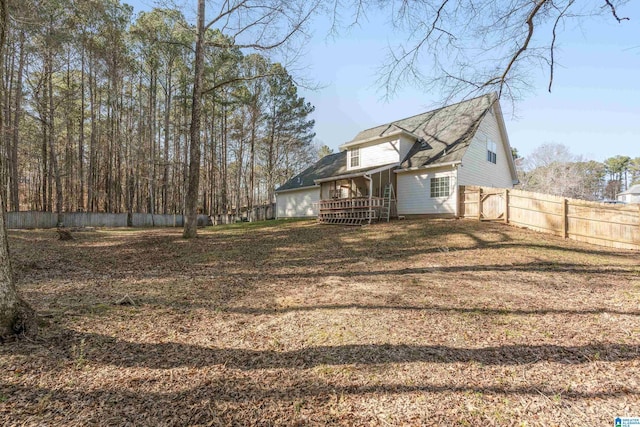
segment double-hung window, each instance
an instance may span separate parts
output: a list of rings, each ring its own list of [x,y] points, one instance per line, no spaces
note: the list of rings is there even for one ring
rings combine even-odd
[[[450,179],[449,175],[444,177],[435,177],[430,179],[430,198],[448,197],[450,194]]]
[[[356,148],[351,148],[350,151],[350,167],[354,168],[355,167],[359,167],[360,165],[360,150],[357,146]]]
[[[490,140],[487,140],[487,161],[496,164],[497,158],[497,148],[496,143]]]

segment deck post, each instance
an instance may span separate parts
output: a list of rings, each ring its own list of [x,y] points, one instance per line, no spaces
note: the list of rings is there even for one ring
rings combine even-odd
[[[562,202],[562,236],[564,239],[568,238],[568,199],[564,198]]]
[[[369,207],[368,218],[368,223],[371,224],[372,216],[372,197],[373,183],[373,179],[372,177],[365,174],[363,177],[369,181],[369,188],[368,203]]]
[[[509,224],[509,190],[505,188],[504,193],[504,222],[505,224]]]

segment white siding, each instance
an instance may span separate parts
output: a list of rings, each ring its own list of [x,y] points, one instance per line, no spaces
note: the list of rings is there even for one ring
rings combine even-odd
[[[360,149],[360,163],[358,167],[351,167],[351,150],[348,154],[347,165],[347,170],[355,170],[393,163],[400,162],[401,158],[400,157],[403,150],[408,151],[406,142],[401,144],[397,136],[394,139],[383,139],[379,141],[358,146]]]
[[[623,194],[618,196],[618,200],[628,203],[640,203],[640,195],[636,194],[626,193],[628,194]]]
[[[480,125],[478,130],[466,152],[462,160],[462,167],[459,168],[459,185],[473,185],[486,186],[500,188],[513,188],[513,183],[511,173],[509,167],[509,157],[511,154],[506,148],[498,122],[495,116],[495,111],[492,106],[493,113],[486,114]],[[495,142],[497,146],[495,164],[487,160],[487,140]]]
[[[400,152],[399,161],[405,160],[404,159],[414,144],[415,142],[415,138],[410,138],[406,136],[402,136],[400,140]]]
[[[317,209],[317,204],[319,200],[320,192],[320,187],[312,187],[298,190],[284,192],[276,194],[276,200],[277,212],[276,216],[278,219],[289,218],[316,217],[318,214]]]
[[[415,171],[404,173],[397,174],[397,181],[398,215],[404,215],[431,214],[456,214],[458,191],[456,170],[449,167],[441,169]],[[430,179],[433,178],[445,177],[450,176],[450,194],[448,197],[436,198],[430,198]]]

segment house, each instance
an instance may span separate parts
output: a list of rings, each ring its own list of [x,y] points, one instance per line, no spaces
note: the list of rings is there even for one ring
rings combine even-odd
[[[618,194],[617,200],[627,203],[640,203],[640,183],[632,186],[625,191]]]
[[[423,215],[458,216],[458,187],[464,185],[478,185],[511,189],[517,182],[517,175],[497,94],[493,93],[361,131],[351,140],[340,146],[340,152],[327,156],[288,181],[276,190],[277,218],[317,217],[322,221],[350,217],[369,221],[378,218],[385,207],[385,190],[392,186],[396,201],[396,214],[404,216]]]

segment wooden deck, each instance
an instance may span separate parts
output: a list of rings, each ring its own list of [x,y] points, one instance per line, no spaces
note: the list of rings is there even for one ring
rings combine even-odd
[[[384,198],[374,197],[370,199],[366,197],[343,199],[321,200],[319,203],[319,210],[318,221],[322,223],[333,224],[356,225],[361,225],[366,222],[377,220],[380,216],[380,210],[383,205]]]

